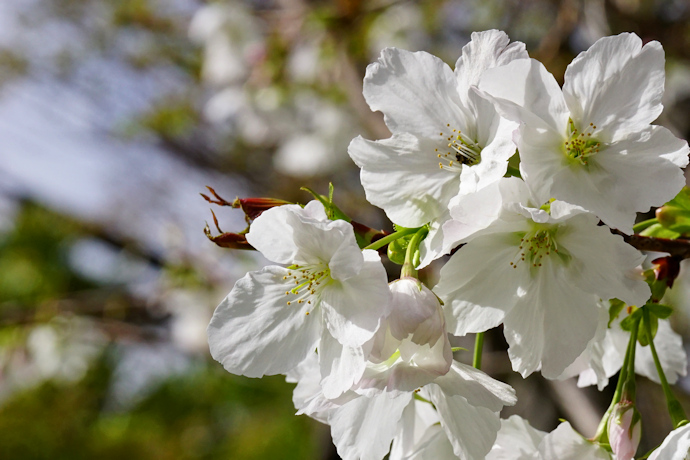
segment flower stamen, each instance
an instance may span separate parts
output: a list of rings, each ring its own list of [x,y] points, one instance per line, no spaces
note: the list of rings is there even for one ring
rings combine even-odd
[[[285,292],[286,296],[293,295],[296,296],[285,303],[289,306],[296,301],[299,306],[305,303],[313,306],[312,297],[318,295],[318,291],[323,287],[327,285],[330,278],[330,269],[325,263],[316,263],[318,264],[297,265],[293,265],[288,268],[293,272],[288,272],[288,276],[282,278],[288,279],[291,284],[293,278],[295,287]],[[307,310],[306,315],[310,315]]]
[[[463,165],[472,166],[478,164],[481,160],[481,154],[482,148],[477,142],[457,129],[452,129],[452,132],[440,132],[440,136],[445,139],[447,151],[443,154],[438,148],[434,150],[440,160],[439,167],[449,171],[460,172]],[[450,129],[450,123],[446,126]]]
[[[592,138],[592,135],[598,127],[591,122],[581,133],[576,127],[572,119],[569,119],[569,140],[564,142],[565,153],[567,157],[578,162],[583,165],[587,165],[590,157],[596,155],[599,151],[601,146],[600,142]]]

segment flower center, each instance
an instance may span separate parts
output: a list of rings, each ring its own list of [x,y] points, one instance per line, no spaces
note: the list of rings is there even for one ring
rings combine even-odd
[[[579,161],[580,164],[587,165],[590,157],[599,152],[600,142],[592,138],[592,134],[598,127],[591,123],[581,132],[576,128],[572,119],[569,119],[569,140],[565,141],[564,145],[566,156],[572,160]]]
[[[518,264],[525,261],[531,270],[538,269],[541,267],[545,256],[550,256],[552,260],[556,259],[566,264],[570,257],[568,251],[563,248],[559,248],[556,238],[558,227],[550,226],[539,225],[535,225],[534,229],[524,234],[520,239],[520,244],[514,258],[510,263],[513,268],[517,268]]]
[[[293,288],[284,292],[289,299],[286,303],[289,306],[296,302],[299,306],[305,302],[309,305],[315,306],[321,289],[331,280],[330,273],[330,269],[326,263],[316,263],[318,264],[294,265],[288,267],[288,274],[282,278],[287,283],[294,284]],[[310,311],[306,311],[306,315],[310,315]]]
[[[440,160],[439,167],[446,170],[460,172],[463,165],[473,166],[480,163],[482,147],[477,142],[457,129],[452,129],[452,131],[442,132],[439,133],[447,144],[446,148],[435,149],[437,156]],[[447,123],[447,128],[450,129],[451,125]],[[446,152],[442,153],[444,149]]]

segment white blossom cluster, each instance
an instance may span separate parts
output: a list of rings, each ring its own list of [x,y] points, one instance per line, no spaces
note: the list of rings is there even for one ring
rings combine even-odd
[[[479,334],[502,324],[513,369],[525,377],[537,371],[550,380],[580,375],[580,385],[598,384],[601,389],[621,367],[629,333],[609,318],[609,300],[617,299],[632,307],[645,305],[651,290],[638,268],[645,257],[610,229],[630,234],[637,214],[673,199],[685,183],[681,168],[688,164],[688,144],[663,127],[650,124],[661,114],[664,83],[664,51],[658,42],[643,43],[634,33],[602,38],[567,66],[563,88],[539,61],[528,57],[524,44],[510,41],[505,33],[494,30],[473,34],[453,69],[432,54],[388,48],[367,68],[363,93],[372,110],[382,112],[392,137],[380,140],[353,139],[347,151],[358,166],[368,201],[384,210],[396,228],[421,229],[414,237],[426,235],[413,258],[415,266],[390,284],[377,251],[361,247],[348,220],[330,220],[322,202],[272,207],[254,220],[246,236],[248,243],[276,264],[242,277],[216,311],[208,329],[211,354],[231,373],[253,377],[282,374],[296,384],[293,400],[299,412],[328,424],[339,455],[346,460],[481,459],[632,459],[612,443],[610,449],[582,438],[565,422],[549,435],[534,429],[518,417],[500,421],[500,409],[517,401],[513,388],[454,358],[448,335]],[[662,319],[657,335],[657,348],[666,350],[661,361],[670,382],[685,374],[685,355],[679,338]],[[677,428],[650,459],[686,459],[690,427]],[[452,252],[432,290],[415,277],[417,270]],[[641,348],[635,359],[637,372],[657,379],[652,357]]]

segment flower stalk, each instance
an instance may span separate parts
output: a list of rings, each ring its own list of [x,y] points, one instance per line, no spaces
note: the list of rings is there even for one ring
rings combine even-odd
[[[480,370],[482,362],[482,355],[484,339],[484,332],[476,333],[475,340],[475,344],[473,358],[473,367]]]
[[[640,319],[637,319],[633,325],[625,355],[623,364],[621,368],[617,385],[610,405],[602,418],[595,434],[592,440],[601,444],[608,444],[608,436],[607,429],[609,420],[615,407],[621,400],[625,390],[630,391],[631,388],[634,394],[635,386],[634,377],[635,379],[634,363]]]
[[[405,228],[379,239],[365,247],[363,249],[377,250],[398,239],[410,234],[417,232],[420,228]]]
[[[428,233],[428,229],[425,227],[420,227],[410,241],[406,251],[405,260],[401,272],[401,278],[407,277],[418,278],[418,273],[416,267],[419,262],[419,245]]]
[[[650,339],[649,344],[651,351],[661,384],[667,403],[667,407],[675,429],[676,428],[689,422],[682,406],[673,393],[668,382],[659,359],[656,348],[654,344],[650,322],[650,314],[647,308],[643,308],[643,319],[647,334]]]

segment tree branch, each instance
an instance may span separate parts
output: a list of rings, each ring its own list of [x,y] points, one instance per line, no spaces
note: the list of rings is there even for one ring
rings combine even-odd
[[[690,258],[690,240],[680,238],[678,239],[669,239],[643,236],[639,235],[627,235],[615,229],[611,229],[612,233],[622,236],[627,243],[639,250],[651,251],[668,253],[673,256],[683,259]]]

